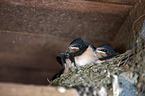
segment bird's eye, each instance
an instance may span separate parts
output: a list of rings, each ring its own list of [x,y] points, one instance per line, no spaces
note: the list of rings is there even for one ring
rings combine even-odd
[[[83,46],[79,44],[78,47],[81,48]]]

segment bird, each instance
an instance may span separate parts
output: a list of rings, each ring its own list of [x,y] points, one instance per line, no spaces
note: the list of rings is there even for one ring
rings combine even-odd
[[[109,59],[119,54],[114,48],[109,45],[105,44],[98,46],[96,49],[97,56],[99,60],[104,60]]]
[[[73,55],[74,56],[75,66],[82,66],[95,62],[97,59],[98,61],[98,58],[96,52],[96,48],[92,45],[87,42],[81,38],[80,38],[73,40],[70,44],[68,48],[68,52],[67,50],[68,53]]]
[[[61,71],[54,76],[53,77],[53,81],[56,78],[61,76],[61,74],[65,73],[63,74],[67,73],[70,67],[81,66],[82,66],[92,63],[97,61],[95,60],[98,60],[96,52],[96,48],[92,45],[87,42],[81,38],[80,38],[73,40],[69,45],[66,52],[65,53],[61,53],[59,57],[58,55],[56,58],[56,61],[63,67]]]
[[[62,73],[67,73],[70,67],[81,66],[87,65],[88,64],[95,63],[100,60],[104,60],[109,59],[117,55],[118,55],[117,51],[110,46],[106,44],[98,46],[97,48],[87,42],[81,38],[80,38],[73,40],[69,45],[66,52],[65,53],[61,53],[60,56],[57,56],[56,59],[58,63],[62,65],[62,67],[63,67],[61,71],[54,76],[54,78],[60,77]]]

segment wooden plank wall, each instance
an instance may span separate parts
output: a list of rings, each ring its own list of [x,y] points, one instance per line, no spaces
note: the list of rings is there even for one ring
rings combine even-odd
[[[106,43],[111,44],[112,41],[118,30],[126,18],[133,7],[133,4],[117,4],[108,2],[103,2],[99,1],[99,2],[79,0],[36,0],[0,0],[0,60],[0,81],[11,82],[16,82],[38,84],[48,84],[46,79],[48,78],[50,79],[55,73],[61,69],[61,66],[56,62],[55,57],[61,53],[65,51],[70,42],[74,39],[81,37],[83,38],[92,44],[96,46]],[[122,0],[117,0],[117,2],[122,2]],[[112,0],[111,2],[116,2]]]

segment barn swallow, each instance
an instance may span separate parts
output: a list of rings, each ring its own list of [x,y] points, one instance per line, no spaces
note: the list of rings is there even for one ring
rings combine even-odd
[[[73,67],[76,66],[81,66],[95,62],[97,61],[95,60],[98,60],[96,52],[96,48],[92,45],[91,45],[87,42],[80,38],[79,38],[77,39],[76,39],[70,43],[70,44],[67,51],[65,53],[61,53],[61,55],[56,57],[57,62],[62,65],[63,69],[57,74],[52,78],[56,79],[54,78],[61,77],[59,76],[63,73],[68,73],[66,72],[70,69],[69,68],[73,66]]]
[[[68,48],[68,52],[72,54],[73,54],[76,67],[77,66],[83,66],[87,64],[95,62],[97,59],[98,61],[98,58],[96,52],[96,48],[92,45],[91,45],[87,42],[84,40],[80,38],[79,38],[77,39],[76,39],[70,43],[69,47]]]
[[[119,54],[118,53],[118,52],[110,46],[105,44],[104,45],[98,46],[96,49],[97,56],[99,60],[104,60],[109,59]]]
[[[92,45],[91,45],[87,42],[84,40],[80,38],[73,40],[70,44],[67,51],[65,53],[61,53],[61,56],[57,56],[56,59],[58,63],[62,65],[63,69],[61,71],[62,73],[66,73],[70,67],[79,66],[83,66],[87,64],[89,64],[95,62],[97,61],[95,60],[98,60],[96,52],[96,48]]]

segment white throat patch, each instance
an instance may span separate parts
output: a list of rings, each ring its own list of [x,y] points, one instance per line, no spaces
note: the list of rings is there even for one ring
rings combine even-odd
[[[77,66],[83,66],[90,63],[95,62],[96,62],[97,59],[98,61],[98,58],[96,54],[96,52],[94,52],[94,51],[91,47],[90,45],[81,56],[77,56],[75,57],[75,61]]]

